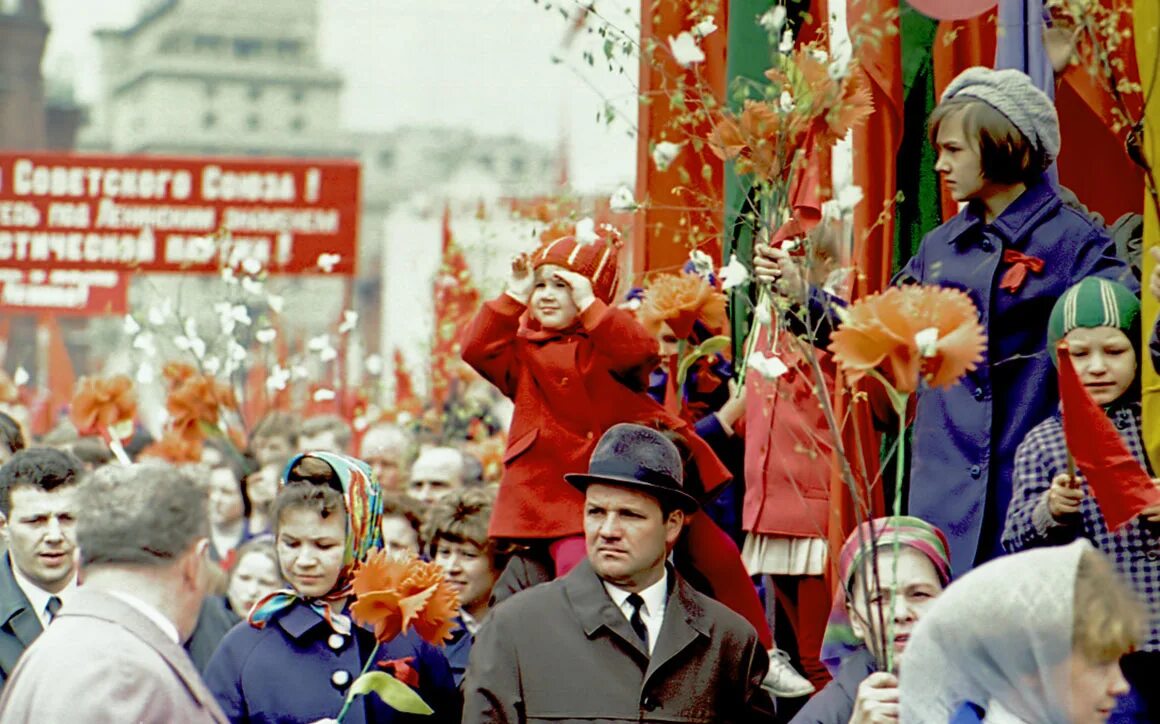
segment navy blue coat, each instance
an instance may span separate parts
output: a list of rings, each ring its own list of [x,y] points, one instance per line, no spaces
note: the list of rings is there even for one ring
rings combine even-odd
[[[1127,265],[1119,257],[1109,236],[1078,211],[1065,205],[1045,178],[1018,197],[995,221],[987,225],[975,203],[924,237],[918,251],[895,280],[895,284],[915,283],[960,289],[968,294],[979,310],[988,341],[985,360],[950,389],[921,389],[918,396],[911,457],[909,512],[939,527],[948,535],[953,572],[956,576],[1002,553],[1000,538],[1011,494],[1015,450],[1029,430],[1054,412],[1059,402],[1055,370],[1046,348],[1046,326],[1055,302],[1071,286],[1089,275],[1110,278],[1136,291],[1140,287]],[[1017,292],[999,288],[1002,277],[1012,265],[1001,261],[1007,248],[1046,262],[1041,273],[1030,272]],[[811,315],[816,319],[833,319],[817,290],[811,290]]]
[[[867,649],[863,648],[851,653],[842,660],[836,675],[824,688],[812,697],[790,722],[790,724],[848,724],[852,715],[858,688],[862,682],[875,671],[875,663],[873,657]]]
[[[339,714],[348,685],[357,677],[374,644],[373,635],[355,625],[355,642],[348,636],[336,650],[329,644],[338,640],[327,623],[305,605],[298,604],[277,615],[261,631],[242,621],[225,636],[204,673],[206,683],[233,724],[304,724]],[[446,659],[441,652],[411,633],[382,646],[377,657],[380,662],[413,657],[410,665],[419,675],[418,693],[437,713],[429,717],[400,714],[381,702],[375,694],[358,697],[344,719],[348,724],[405,723],[448,724],[459,721],[460,699]],[[345,686],[337,686],[332,678],[337,671],[345,672]]]

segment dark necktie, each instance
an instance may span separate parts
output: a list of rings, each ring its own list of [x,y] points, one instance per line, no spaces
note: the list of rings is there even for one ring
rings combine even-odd
[[[629,620],[630,626],[644,645],[645,650],[648,651],[649,640],[649,636],[647,628],[641,616],[641,609],[644,604],[643,598],[639,595],[635,593],[631,593],[626,600],[633,610]]]
[[[48,614],[49,622],[55,619],[62,605],[61,599],[57,596],[54,595],[49,598],[46,606],[46,610]]]

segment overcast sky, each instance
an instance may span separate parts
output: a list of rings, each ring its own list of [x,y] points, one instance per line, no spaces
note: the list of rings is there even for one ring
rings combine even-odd
[[[405,125],[463,126],[483,133],[514,134],[555,147],[562,134],[568,133],[573,185],[583,191],[608,192],[634,179],[635,147],[630,124],[596,122],[605,98],[615,100],[635,125],[635,64],[627,77],[587,66],[579,57],[585,48],[601,54],[597,40],[580,39],[565,54],[568,63],[554,64],[551,57],[559,52],[568,25],[556,10],[545,10],[544,0],[350,0],[319,0],[322,14],[320,45],[324,62],[346,76],[342,124],[349,129],[386,130]],[[91,31],[99,27],[124,27],[135,19],[141,0],[43,0],[52,29],[44,68],[54,75],[72,75],[81,101],[92,101],[97,87],[98,59]],[[639,5],[631,0],[602,0],[599,10],[625,30],[633,30],[635,21],[624,15],[625,9]],[[576,0],[554,0],[556,4],[575,10]],[[568,67],[585,69],[584,80]],[[279,0],[263,0],[275,6]]]

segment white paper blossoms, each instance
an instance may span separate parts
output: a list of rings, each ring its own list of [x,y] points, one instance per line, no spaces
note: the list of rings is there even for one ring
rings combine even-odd
[[[609,200],[610,210],[617,213],[625,213],[635,211],[638,206],[634,198],[632,191],[626,186],[622,185],[612,194]]]
[[[737,258],[735,254],[730,256],[728,264],[720,270],[720,277],[722,285],[722,289],[727,291],[746,283],[749,279],[749,271]]]
[[[783,90],[780,95],[779,100],[779,107],[782,113],[791,113],[794,109],[795,106],[792,94],[787,90]]]
[[[759,24],[770,33],[776,33],[780,32],[785,23],[787,15],[786,8],[780,4],[776,4],[763,14],[759,20]]]
[[[257,331],[254,333],[255,340],[262,344],[268,344],[274,341],[277,335],[275,328],[265,328]]]
[[[706,16],[692,28],[693,35],[702,39],[708,36],[718,29],[712,16]]]
[[[318,353],[321,361],[326,362],[336,359],[337,355],[337,350],[331,345],[329,335],[323,334],[310,339],[307,344],[307,348],[312,351]]]
[[[317,266],[326,273],[332,273],[335,267],[341,260],[341,255],[330,253],[324,253],[319,255],[317,262]]]
[[[924,358],[930,358],[935,356],[938,350],[939,330],[937,327],[930,327],[922,330],[915,334],[914,340],[920,355]]]
[[[783,54],[789,54],[793,52],[794,46],[794,35],[792,29],[786,28],[783,33],[778,48],[779,52]]]
[[[317,402],[333,401],[336,397],[336,393],[333,389],[320,388],[313,393],[313,400]]]
[[[767,356],[762,353],[754,351],[747,359],[747,367],[761,375],[764,379],[771,380],[776,379],[784,374],[788,371],[788,367],[776,356]]]
[[[22,366],[18,366],[13,375],[12,380],[15,386],[21,387],[27,384],[30,380],[30,376],[26,369]]]
[[[126,315],[124,319],[124,324],[123,328],[125,333],[130,336],[134,336],[141,331],[141,325],[130,315]]]
[[[588,216],[576,222],[575,233],[576,241],[582,244],[590,244],[599,240],[594,220]]]
[[[669,36],[668,41],[670,49],[677,63],[683,67],[687,68],[691,65],[705,61],[705,55],[697,43],[697,40],[691,32],[683,31],[675,37]]]
[[[690,253],[689,258],[695,274],[707,280],[713,274],[714,270],[713,259],[705,252],[698,250],[694,250]]]
[[[291,374],[290,370],[283,368],[279,365],[275,365],[266,379],[266,389],[272,392],[285,389],[290,379]]]
[[[658,171],[666,171],[680,153],[683,147],[683,143],[660,142],[655,144],[652,154],[652,158]]]
[[[346,334],[353,330],[357,325],[359,317],[357,311],[351,310],[344,310],[343,315],[343,319],[338,328],[338,334]]]
[[[836,199],[839,209],[844,212],[852,212],[855,208],[863,199],[863,192],[861,187],[851,184],[840,190]]]

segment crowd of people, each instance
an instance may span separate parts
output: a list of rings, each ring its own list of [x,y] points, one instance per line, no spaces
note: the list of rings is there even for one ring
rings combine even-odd
[[[829,550],[831,464],[838,450],[816,399],[818,383],[799,346],[812,345],[824,384],[835,385],[836,362],[827,351],[845,304],[839,253],[807,269],[782,245],[758,244],[753,274],[796,310],[779,324],[811,330],[759,342],[757,354],[782,361],[778,374],[748,374],[740,387],[726,353],[681,358],[723,332],[728,312],[718,278],[693,264],[618,298],[618,248],[608,231],[549,239],[513,260],[508,286],[461,331],[462,360],[513,404],[501,466],[488,466],[471,447],[384,422],[356,435],[342,418],[272,412],[251,430],[244,450],[211,439],[199,464],[120,463],[83,438],[28,440],[14,420],[0,413],[0,634],[0,720],[7,722],[332,722],[495,722],[630,721],[837,724],[977,722],[1038,724],[1160,721],[1160,507],[1149,507],[1124,527],[1111,527],[1069,454],[1055,382],[1061,342],[1080,380],[1146,471],[1140,412],[1143,322],[1136,278],[1099,223],[1061,197],[1048,172],[1061,144],[1053,103],[1018,72],[973,68],[951,83],[930,121],[938,172],[963,210],[926,237],[896,283],[944,286],[968,293],[988,334],[981,364],[948,388],[921,387],[914,415],[907,514],[862,521],[839,550]],[[382,644],[352,615],[358,567],[378,550],[434,562],[460,604],[446,636],[433,644],[408,627]],[[405,713],[373,694],[350,700],[351,687],[363,671],[382,671],[411,688],[434,712]],[[836,244],[823,224],[809,241],[819,247]],[[1160,271],[1149,290],[1160,299]]]

